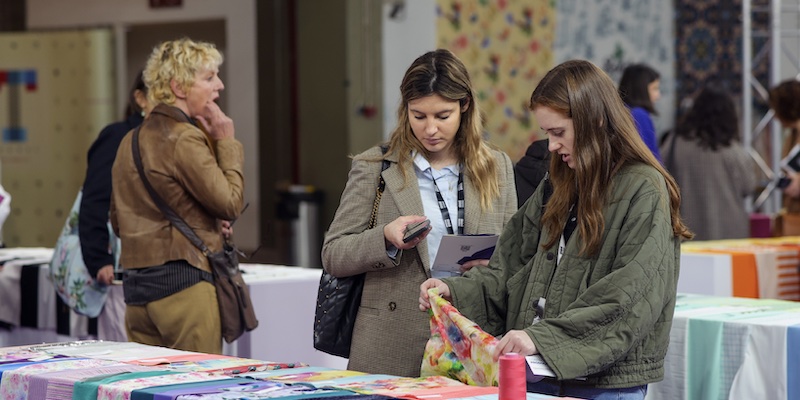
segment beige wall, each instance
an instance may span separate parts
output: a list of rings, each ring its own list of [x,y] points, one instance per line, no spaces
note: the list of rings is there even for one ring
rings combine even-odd
[[[37,33],[7,33],[0,36],[0,72],[30,70],[36,73],[35,86],[0,84],[0,131],[13,125],[25,129],[24,140],[2,141],[0,156],[3,166],[1,179],[4,187],[12,196],[11,213],[3,227],[3,239],[8,246],[53,247],[83,181],[86,165],[86,151],[98,132],[115,117],[112,58],[113,43],[111,31],[107,29],[90,30]]]

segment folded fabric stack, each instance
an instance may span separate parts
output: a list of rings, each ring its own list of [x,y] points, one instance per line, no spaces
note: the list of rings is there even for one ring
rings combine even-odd
[[[800,274],[798,268],[800,261],[800,237],[779,237],[777,238],[758,238],[727,240],[689,242],[682,244],[681,271],[683,281],[711,282],[711,285],[700,286],[700,291],[678,285],[679,292],[741,297],[791,300],[800,301]],[[709,275],[713,270],[713,257],[726,256],[725,264],[730,267],[721,269],[719,275]],[[708,292],[708,287],[719,286],[719,291]]]
[[[332,400],[381,400],[393,398],[418,399],[466,399],[497,400],[498,388],[469,386],[445,377],[406,378],[319,367],[311,367],[301,363],[282,363],[182,351],[133,343],[94,341],[79,341],[24,347],[0,348],[0,399],[42,399],[165,400],[169,399],[194,400],[283,398],[294,400],[325,398]],[[552,397],[529,394],[527,400],[548,399]]]

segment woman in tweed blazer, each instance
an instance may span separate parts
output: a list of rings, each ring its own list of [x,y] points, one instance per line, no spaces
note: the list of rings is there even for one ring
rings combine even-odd
[[[354,157],[346,186],[333,221],[326,235],[322,251],[323,267],[333,275],[340,277],[366,273],[363,294],[354,330],[348,369],[373,373],[419,377],[424,347],[430,335],[429,318],[418,310],[419,285],[431,276],[431,262],[442,236],[450,230],[467,234],[499,234],[517,208],[512,163],[505,153],[491,149],[484,140],[479,110],[466,68],[458,58],[447,50],[436,50],[420,56],[408,69],[401,85],[402,101],[398,111],[398,125],[392,135],[385,154],[376,146]],[[408,243],[403,242],[405,227],[426,219],[431,219],[432,229]],[[380,175],[386,183],[379,205],[375,227],[367,230]],[[487,264],[489,260],[477,260],[465,265],[464,269]],[[389,161],[389,167],[381,173],[383,159]],[[463,181],[463,192],[459,193],[459,181]]]

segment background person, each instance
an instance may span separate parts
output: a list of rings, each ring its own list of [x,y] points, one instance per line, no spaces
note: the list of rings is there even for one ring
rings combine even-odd
[[[781,82],[770,90],[768,102],[770,107],[775,113],[776,118],[780,121],[783,127],[789,129],[789,134],[785,140],[783,148],[783,157],[785,157],[794,146],[800,143],[800,81],[792,79]],[[800,235],[800,175],[786,170],[790,183],[783,190],[783,208],[776,221],[774,229],[776,235],[787,236]]]
[[[660,74],[653,68],[645,64],[632,64],[625,68],[619,84],[619,92],[622,99],[628,107],[640,136],[659,162],[662,160],[659,150],[657,136],[651,115],[658,115],[654,105],[661,97],[660,88]]]
[[[550,153],[548,149],[549,144],[547,139],[542,139],[532,142],[527,149],[525,154],[514,166],[515,183],[517,195],[517,202],[519,207],[522,207],[527,200],[534,192],[548,172],[550,161]]]
[[[568,61],[549,71],[532,93],[530,107],[548,137],[551,154],[550,181],[554,190],[546,205],[542,205],[543,184],[507,224],[488,267],[474,269],[459,277],[427,280],[420,288],[420,309],[430,308],[427,289],[435,287],[465,315],[494,336],[503,335],[496,349],[495,358],[507,353],[540,354],[557,376],[527,386],[531,392],[595,399],[644,399],[647,384],[663,379],[664,365],[676,296],[681,240],[692,236],[680,219],[680,197],[677,185],[639,138],[628,112],[614,89],[613,82],[601,69],[586,61]]]
[[[750,236],[749,215],[745,207],[745,198],[753,193],[757,184],[756,166],[739,141],[738,117],[733,99],[726,91],[708,85],[702,89],[695,98],[692,105],[665,140],[663,146],[664,164],[673,176],[681,190],[681,214],[697,240],[712,240],[746,238]]]
[[[113,123],[105,127],[91,146],[87,155],[87,168],[82,190],[82,196],[79,213],[78,231],[83,260],[91,276],[103,285],[110,285],[114,277],[114,257],[109,248],[109,238],[108,225],[111,193],[111,170],[121,141],[127,133],[141,124],[148,109],[147,92],[141,71],[137,74],[129,94],[129,102],[125,112],[125,120]]]
[[[366,372],[419,377],[424,347],[430,335],[429,318],[417,310],[419,284],[438,271],[430,271],[439,243],[444,234],[499,234],[517,207],[511,161],[505,153],[491,149],[482,137],[482,128],[477,100],[465,65],[447,49],[427,52],[415,60],[405,73],[400,89],[402,100],[398,112],[398,125],[392,133],[385,156],[377,145],[355,157],[338,208],[323,243],[322,262],[325,270],[337,277],[366,273],[363,294],[354,329],[348,369]],[[367,229],[384,158],[391,164],[382,174],[386,184],[380,203],[375,228]],[[433,229],[411,242],[403,243],[405,227],[428,218]],[[474,260],[464,265],[464,269],[486,264],[489,260]]]
[[[142,161],[147,178],[155,190],[173,210],[187,222],[213,253],[221,251],[223,243],[223,232],[231,233],[223,222],[237,219],[243,204],[243,147],[235,138],[233,121],[225,115],[215,102],[224,86],[218,74],[222,56],[213,44],[182,39],[162,43],[153,50],[143,74],[148,89],[148,99],[155,106],[141,126],[139,137]],[[133,160],[131,135],[126,135],[121,144],[112,171],[111,223],[122,242],[121,263],[124,269],[123,287],[127,306],[125,321],[129,340],[147,344],[207,353],[222,353],[221,328],[216,294],[207,258],[161,213],[142,183]]]

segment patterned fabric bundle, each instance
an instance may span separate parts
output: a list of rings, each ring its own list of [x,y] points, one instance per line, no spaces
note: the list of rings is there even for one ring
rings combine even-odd
[[[430,322],[431,336],[426,346],[421,369],[421,376],[432,376],[439,375],[449,377],[470,385],[485,386],[498,386],[498,365],[493,359],[493,354],[498,342],[496,338],[485,332],[476,324],[459,313],[455,307],[438,295],[438,290],[432,288],[428,293],[431,304],[429,312],[431,318]]]
[[[94,280],[83,261],[78,230],[78,222],[82,191],[79,191],[60,235],[56,243],[50,265],[50,273],[52,281],[58,295],[64,303],[77,313],[93,318],[99,315],[105,303],[108,293],[108,286],[102,285]],[[109,222],[107,226],[109,234],[109,250],[114,256],[116,270],[119,262],[120,242],[114,233]]]

